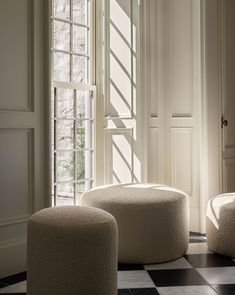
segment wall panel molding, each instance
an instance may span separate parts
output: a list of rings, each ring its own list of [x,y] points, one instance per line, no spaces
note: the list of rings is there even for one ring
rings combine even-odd
[[[171,128],[171,154],[172,184],[173,186],[186,192],[189,196],[193,196],[193,174],[194,170],[193,163],[193,128]]]
[[[159,129],[157,128],[150,128],[149,131],[149,139],[148,148],[149,146],[148,155],[148,168],[149,166],[148,173],[148,181],[153,183],[157,181],[158,183],[159,179],[159,170],[160,166],[159,159]]]
[[[22,216],[12,217],[10,218],[0,219],[0,227],[2,227],[16,224],[23,223],[27,222],[29,217],[31,216],[29,215],[26,215]]]
[[[6,37],[8,41],[1,40],[9,47],[4,47],[5,53],[3,50],[2,57],[7,56],[0,61],[2,69],[4,69],[8,61],[8,67],[10,62],[9,58],[10,54],[12,58],[11,62],[15,62],[15,67],[13,72],[9,72],[10,66],[7,70],[2,70],[2,77],[0,76],[3,83],[0,88],[0,93],[3,100],[0,104],[0,111],[28,112],[32,112],[34,109],[34,4],[35,0],[21,0],[20,5],[21,10],[16,7],[11,11],[18,14],[16,18],[13,14],[12,17],[21,21],[16,29],[16,36],[13,35]],[[2,26],[5,33],[10,27],[12,35],[14,30],[13,26],[13,22],[7,22],[11,20],[9,17],[7,21],[3,20],[6,25]],[[21,48],[25,42],[20,40],[25,33],[24,37],[27,41],[27,48]],[[1,5],[3,13],[5,14],[4,8],[8,2],[7,0],[3,0]],[[19,96],[19,100],[20,104],[16,105],[15,100],[15,96]],[[27,77],[25,81],[22,81],[23,77]],[[23,23],[26,18],[26,22],[24,25]],[[19,16],[21,12],[23,16]],[[15,57],[18,60],[14,61]],[[23,11],[24,7],[26,11]],[[22,91],[24,85],[24,91]],[[13,103],[8,104],[9,102]],[[18,30],[22,29],[22,31]]]
[[[114,183],[129,182],[133,182],[135,177],[134,178],[133,153],[133,128],[121,128],[113,129],[105,129],[105,140],[106,144],[105,145],[106,149],[105,154],[106,152],[106,183]]]
[[[34,185],[35,181],[34,176],[34,129],[18,128],[0,128],[0,139],[1,137],[0,152],[1,161],[5,168],[4,175],[1,176],[2,182],[7,176],[7,182],[2,183],[2,204],[1,216],[8,215],[0,219],[0,226],[23,222],[25,218],[33,213],[34,203]],[[16,196],[19,203],[15,204],[12,203]],[[25,169],[21,172],[20,167]],[[9,183],[10,177],[12,183]],[[17,187],[19,191],[15,191]],[[12,206],[16,209],[12,210]],[[22,204],[22,209],[19,205]]]
[[[105,9],[106,17],[106,24],[105,43],[105,79],[106,83],[105,94],[105,116],[109,118],[132,118],[133,116],[137,84],[135,71],[136,69],[136,42],[134,34],[136,34],[133,15],[133,0],[112,0],[106,2]]]
[[[235,157],[228,159],[223,160],[223,175],[224,179],[223,184],[223,191],[226,192],[234,192],[235,190],[234,176],[235,174]]]
[[[170,0],[170,35],[170,57],[171,69],[170,67],[171,75],[171,113],[172,117],[192,117],[193,109],[193,61],[193,21],[192,0]]]

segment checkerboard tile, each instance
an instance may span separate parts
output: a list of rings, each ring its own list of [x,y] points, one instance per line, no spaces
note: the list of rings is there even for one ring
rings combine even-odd
[[[118,291],[118,295],[157,295],[160,293],[155,289],[157,288],[148,288],[142,289],[144,288],[140,288],[138,289],[119,289]]]
[[[138,288],[148,288],[153,287],[155,286],[148,273],[144,270],[137,270],[135,271],[119,271],[118,274],[118,287],[119,289]]]
[[[228,284],[226,285],[212,285],[212,286],[217,293],[217,294],[222,295],[234,295],[235,293],[235,283],[234,285],[230,285]]]
[[[178,287],[164,287],[158,288],[158,291],[160,295],[217,295],[217,294],[213,288],[209,286],[180,286]]]
[[[205,236],[191,235],[190,240],[189,248],[185,256],[174,261],[158,264],[142,265],[118,264],[118,295],[185,295],[235,295],[235,260],[231,258],[215,254],[209,251],[207,247]],[[17,275],[2,279],[0,279],[0,295],[4,294],[7,295],[19,294],[26,295],[26,273],[22,273]],[[94,294],[85,294],[92,295]]]
[[[197,270],[200,274],[208,283],[213,285],[214,284],[235,284],[235,267],[213,267],[211,268],[198,268]]]
[[[156,270],[148,271],[148,272],[154,283],[157,287],[164,286],[181,286],[202,285],[206,285],[208,284],[206,280],[194,269],[174,269],[172,270]]]
[[[199,268],[218,267],[226,267],[235,266],[235,263],[231,258],[220,255],[214,254],[195,254],[193,255],[185,255],[185,257],[191,265],[195,268]]]

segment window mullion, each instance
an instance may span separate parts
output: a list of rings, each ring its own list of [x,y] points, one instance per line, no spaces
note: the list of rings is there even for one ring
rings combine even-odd
[[[73,80],[73,0],[70,0],[70,21],[71,19],[70,28],[70,53],[71,51],[70,58],[70,82],[74,81]]]
[[[77,185],[77,167],[78,163],[77,154],[77,120],[74,120],[74,147],[75,151],[74,160],[74,177],[75,181],[74,186],[74,206],[76,203]],[[77,117],[77,90],[74,89],[74,115],[76,119]]]
[[[56,206],[57,200],[57,185],[56,187],[55,183],[57,183],[57,164],[57,154],[54,152],[54,185],[54,206]],[[57,122],[58,121],[54,120],[54,151],[56,151],[57,149],[57,140],[58,136],[57,127]],[[54,88],[54,117],[57,118],[57,97],[58,93],[57,92],[57,88]]]

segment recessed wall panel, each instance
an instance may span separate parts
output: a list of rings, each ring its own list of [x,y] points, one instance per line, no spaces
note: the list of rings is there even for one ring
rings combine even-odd
[[[108,84],[107,88],[106,111],[106,115],[112,117],[112,116],[117,117],[130,117],[132,112],[133,104],[133,89],[135,82],[134,83],[133,62],[133,58],[136,54],[134,51],[132,34],[133,30],[132,23],[132,0],[110,0],[109,5],[109,11],[108,22],[106,23],[108,34],[107,42],[108,46],[106,54],[107,62],[107,78]]]
[[[131,129],[116,130],[114,129],[112,130],[106,130],[106,138],[107,160],[107,170],[106,168],[107,182],[110,183],[115,183],[132,182],[133,177],[132,173],[133,169],[132,160],[132,133]]]
[[[0,56],[0,110],[29,110],[32,98],[31,95],[32,82],[31,63],[31,33],[33,29],[31,18],[32,17],[31,12],[32,1],[26,0],[1,0],[0,3]]]
[[[192,0],[171,0],[171,23],[172,21],[171,30],[171,41],[172,49],[171,47],[172,67],[172,116],[181,117],[192,117],[193,95],[193,28],[192,5]]]
[[[171,133],[172,148],[171,157],[172,181],[172,185],[179,189],[183,190],[185,192],[191,196],[193,191],[192,183],[193,163],[192,158],[193,152],[192,150],[193,146],[192,139],[193,141],[192,132],[192,128],[172,128]]]
[[[224,0],[225,17],[224,15],[225,21],[225,34],[224,39],[225,69],[224,77],[225,95],[225,99],[224,103],[225,113],[224,115],[228,122],[228,126],[225,129],[225,147],[228,148],[235,147],[235,118],[234,114],[235,106],[235,57],[235,36],[234,32],[235,22],[234,14],[235,8],[235,0]]]
[[[32,135],[32,131],[25,129],[21,130],[13,129],[0,129],[0,163],[1,167],[0,176],[0,184],[1,192],[0,190],[1,199],[0,214],[1,218],[0,223],[7,219],[17,219],[23,216],[28,216],[31,212],[31,200],[33,197],[32,193],[33,177],[33,162],[32,158],[33,152]]]
[[[149,16],[150,18],[149,23],[150,21],[149,28],[149,57],[148,55],[149,63],[149,84],[150,90],[149,88],[150,96],[150,114],[153,118],[158,116],[158,100],[159,86],[160,88],[158,74],[160,65],[160,61],[156,60],[159,55],[158,51],[160,51],[162,45],[161,40],[160,40],[158,35],[159,29],[158,27],[159,23],[158,17],[156,17],[158,12],[158,1],[154,0],[149,0]]]
[[[227,159],[224,161],[225,165],[225,172],[226,180],[225,185],[226,183],[225,191],[228,192],[234,192],[235,190],[235,183],[234,179],[235,173],[235,159]]]
[[[153,183],[158,182],[158,171],[159,167],[158,158],[159,152],[158,143],[158,139],[159,135],[158,132],[158,128],[150,128],[149,132],[150,132],[149,140],[150,140],[149,144],[148,163],[148,181],[153,182]]]

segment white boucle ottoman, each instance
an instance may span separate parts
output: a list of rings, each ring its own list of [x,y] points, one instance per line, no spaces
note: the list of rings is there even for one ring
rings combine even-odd
[[[120,184],[116,185],[98,187],[83,194],[81,198],[81,205],[88,206],[97,207],[107,211],[115,217],[118,227],[118,259],[119,263],[158,263],[172,260],[181,256],[186,252],[188,245],[189,222],[188,213],[188,197],[185,193],[170,187],[154,184]]]
[[[69,206],[67,207],[57,207],[45,209],[38,212],[31,217],[28,224],[28,250],[27,295],[117,295],[117,226],[115,220],[111,215],[104,211],[96,208],[90,208],[79,206]]]
[[[212,198],[209,200],[207,210],[207,226],[206,231],[208,247],[213,252],[228,256],[235,257],[235,193],[230,193],[226,194],[222,194]]]

